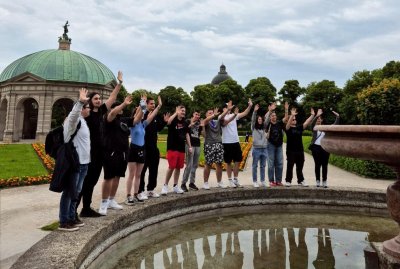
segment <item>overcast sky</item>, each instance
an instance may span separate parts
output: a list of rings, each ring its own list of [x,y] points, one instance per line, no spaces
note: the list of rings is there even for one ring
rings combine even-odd
[[[121,1],[93,0],[45,0],[41,1],[13,0],[0,2],[0,72],[13,61],[28,54],[42,50],[58,48],[57,38],[62,35],[64,22],[69,19],[69,36],[72,40],[71,49],[88,55],[102,62],[116,74],[118,70],[123,70],[125,83],[129,91],[143,88],[156,92],[169,85],[183,88],[190,93],[195,85],[208,84],[217,73],[222,62],[226,65],[228,74],[245,88],[250,79],[267,76],[279,91],[285,80],[299,79],[301,86],[306,86],[311,82],[326,79],[335,81],[340,88],[356,71],[380,68],[387,62],[393,60],[400,61],[400,4],[398,0],[373,1],[339,0],[263,0],[198,0],[194,1],[180,0],[125,0]]]

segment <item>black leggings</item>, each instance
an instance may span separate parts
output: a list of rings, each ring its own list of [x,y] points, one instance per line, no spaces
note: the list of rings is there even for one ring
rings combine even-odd
[[[312,154],[315,164],[315,172],[316,180],[320,182],[320,176],[321,166],[322,168],[322,180],[325,181],[327,180],[328,164],[330,154],[323,149],[320,145],[314,145],[313,147]]]
[[[83,183],[82,189],[79,198],[76,208],[78,208],[79,204],[82,198],[83,208],[85,209],[89,209],[91,205],[94,188],[98,181],[100,176],[103,165],[103,154],[101,151],[99,154],[95,155],[94,153],[92,157],[91,156],[91,161],[88,167],[88,171]]]

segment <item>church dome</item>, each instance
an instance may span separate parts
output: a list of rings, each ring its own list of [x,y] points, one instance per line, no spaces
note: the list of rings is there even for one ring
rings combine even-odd
[[[218,73],[212,80],[211,84],[216,85],[217,85],[226,80],[231,79],[233,78],[231,77],[230,77],[226,71],[226,68],[224,64],[223,63],[220,67],[220,71]]]
[[[4,69],[0,76],[0,82],[3,82],[17,76],[27,72],[35,75],[46,80],[54,81],[75,82],[87,83],[105,85],[115,80],[113,73],[103,64],[97,60],[91,57],[81,53],[67,49],[53,49],[51,50],[45,50],[27,55],[13,62]]]

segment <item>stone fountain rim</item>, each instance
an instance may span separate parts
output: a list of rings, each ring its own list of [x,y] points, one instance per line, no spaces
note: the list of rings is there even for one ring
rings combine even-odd
[[[319,125],[314,127],[314,129],[320,131],[333,133],[336,132],[342,132],[363,133],[377,133],[396,134],[400,134],[400,126],[394,125]]]

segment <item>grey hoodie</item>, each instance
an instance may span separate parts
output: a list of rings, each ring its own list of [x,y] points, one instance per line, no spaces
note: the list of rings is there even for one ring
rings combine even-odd
[[[266,131],[265,133],[266,125],[266,121],[264,121],[264,128],[262,129],[256,129],[255,126],[257,117],[257,113],[255,112],[253,112],[251,122],[251,126],[253,141],[253,147],[256,148],[266,148],[267,146]]]

